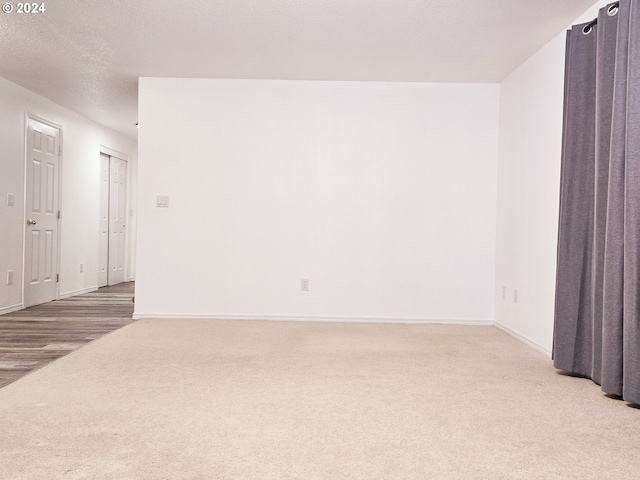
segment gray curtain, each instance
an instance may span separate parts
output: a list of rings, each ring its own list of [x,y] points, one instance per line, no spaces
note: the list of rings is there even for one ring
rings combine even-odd
[[[556,368],[589,377],[602,386],[604,392],[640,405],[640,0],[622,0],[600,10],[597,21],[572,27],[567,33],[565,79],[564,126],[563,135],[553,358]]]

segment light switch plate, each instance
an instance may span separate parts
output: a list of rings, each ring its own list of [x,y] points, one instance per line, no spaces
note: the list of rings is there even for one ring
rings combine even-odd
[[[15,195],[10,193],[8,194],[7,195],[7,206],[14,206],[15,204]]]
[[[169,206],[169,196],[167,195],[157,195],[156,198],[156,207],[159,208],[168,208]]]

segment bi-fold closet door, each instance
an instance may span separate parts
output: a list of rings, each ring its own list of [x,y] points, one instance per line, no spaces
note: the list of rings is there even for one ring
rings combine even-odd
[[[125,281],[126,224],[127,200],[126,196],[127,188],[127,161],[116,157],[101,153],[100,163],[100,179],[101,191],[100,195],[99,252],[98,286],[114,285]]]

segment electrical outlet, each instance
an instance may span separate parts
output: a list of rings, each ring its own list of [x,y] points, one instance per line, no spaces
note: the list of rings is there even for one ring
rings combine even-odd
[[[514,290],[514,303],[518,304],[518,290]]]
[[[83,265],[81,262],[79,270],[81,274],[82,272],[83,274]]]
[[[301,282],[301,291],[305,291],[303,292],[309,291],[309,280],[307,279],[302,279]]]
[[[8,270],[7,273],[7,285],[12,285],[14,280],[13,279],[14,273],[12,270]]]

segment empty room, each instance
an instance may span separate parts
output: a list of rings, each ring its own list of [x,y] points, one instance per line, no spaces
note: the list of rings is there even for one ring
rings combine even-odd
[[[408,0],[141,1],[46,1],[33,3],[4,2],[0,20],[0,479],[492,479],[637,478],[640,464],[636,443],[640,434],[640,1]]]

